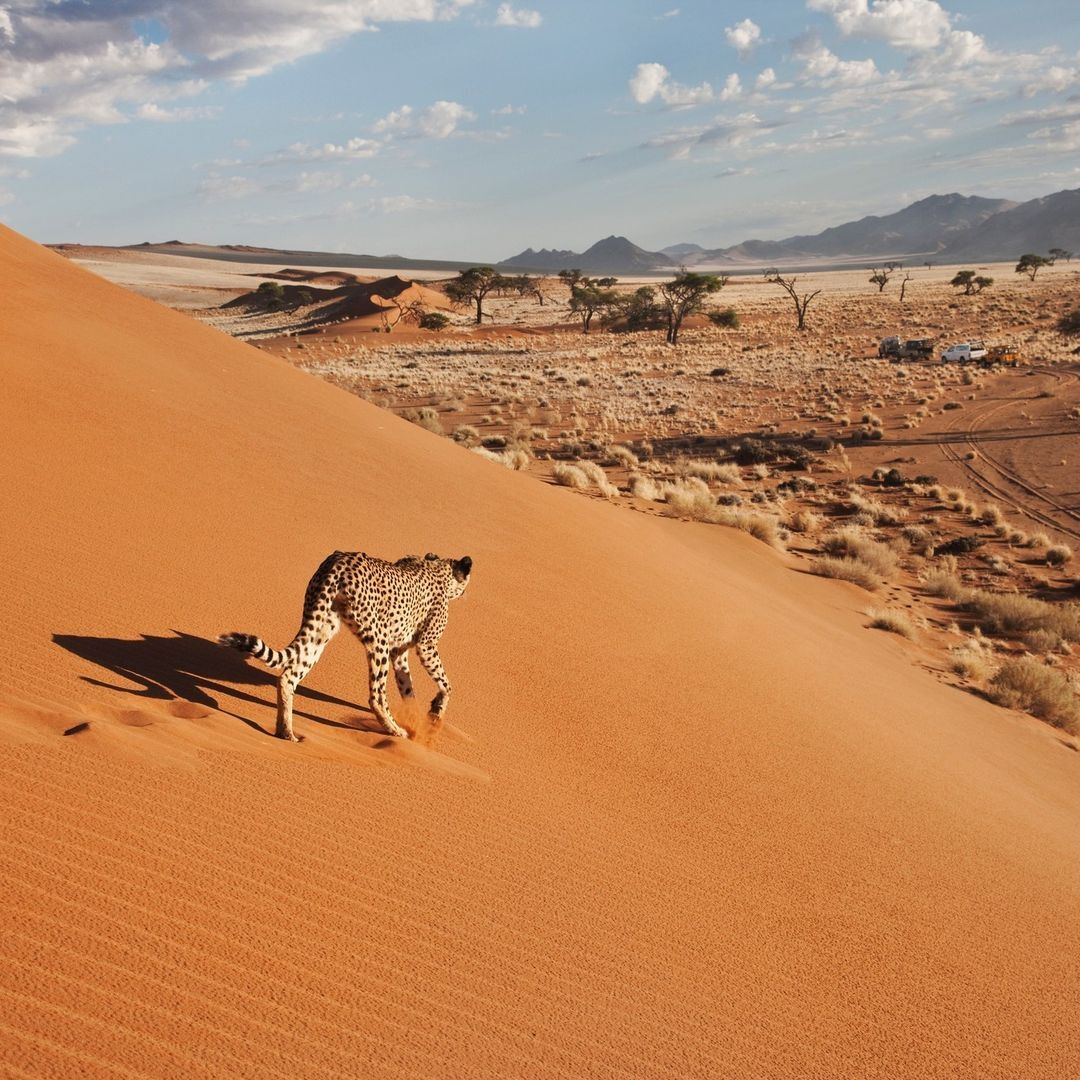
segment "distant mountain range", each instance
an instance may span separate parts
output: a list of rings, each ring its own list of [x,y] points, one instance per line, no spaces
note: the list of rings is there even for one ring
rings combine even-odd
[[[630,275],[668,271],[678,266],[718,269],[845,260],[864,263],[874,259],[932,258],[938,261],[1011,260],[1026,252],[1045,253],[1053,246],[1080,252],[1080,189],[1063,191],[1019,204],[1009,200],[953,194],[928,196],[888,216],[872,215],[809,235],[798,235],[775,241],[748,240],[727,248],[707,249],[692,243],[675,244],[656,252],[645,251],[624,237],[611,236],[579,254],[569,250],[529,249],[499,264],[499,268],[551,272],[574,267],[586,272]]]
[[[1027,252],[1045,254],[1055,247],[1080,253],[1080,189],[1062,191],[1025,202],[953,194],[928,196],[888,216],[871,215],[808,235],[799,235],[773,241],[751,239],[726,248],[708,249],[693,243],[677,243],[656,251],[647,251],[622,236],[609,236],[581,252],[530,248],[495,265],[501,271],[553,273],[574,267],[586,273],[625,276],[669,274],[679,266],[708,270],[811,267],[817,264],[862,266],[874,261],[923,259],[938,262],[1009,261]],[[175,241],[129,245],[130,249],[177,255],[298,266],[330,266],[393,270],[429,270],[451,274],[481,262],[421,259],[392,255],[375,256],[230,245],[217,246]],[[74,245],[52,245],[63,251]]]
[[[672,265],[670,257],[663,253],[646,251],[624,237],[612,235],[594,244],[581,254],[566,250],[543,249],[539,251],[529,248],[517,255],[498,264],[498,268],[553,272],[569,268],[575,268],[590,273],[647,273],[668,268]]]

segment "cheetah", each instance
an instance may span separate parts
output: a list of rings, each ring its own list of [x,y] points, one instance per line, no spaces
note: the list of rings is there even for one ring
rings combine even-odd
[[[336,552],[324,559],[306,588],[302,626],[286,650],[275,650],[253,635],[230,633],[219,636],[219,643],[247,654],[273,668],[282,669],[278,685],[276,737],[295,742],[300,741],[293,731],[292,710],[295,689],[315,664],[343,622],[363,642],[369,659],[370,707],[389,735],[408,739],[408,733],[393,719],[386,693],[390,665],[403,699],[414,695],[407,654],[414,645],[421,662],[439,688],[430,706],[431,719],[437,723],[443,719],[451,689],[436,646],[447,624],[449,601],[463,595],[472,571],[472,558],[444,559],[430,553],[422,559],[409,555],[392,563],[360,553]]]

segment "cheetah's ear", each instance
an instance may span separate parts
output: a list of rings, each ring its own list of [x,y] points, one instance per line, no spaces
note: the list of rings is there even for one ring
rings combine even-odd
[[[472,565],[472,560],[470,556],[465,556],[453,563],[453,571],[455,578],[461,581],[465,580],[470,576]]]

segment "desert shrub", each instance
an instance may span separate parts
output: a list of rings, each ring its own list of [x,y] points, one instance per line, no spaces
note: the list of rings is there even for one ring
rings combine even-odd
[[[889,547],[866,536],[857,529],[848,527],[840,529],[824,537],[822,543],[823,549],[827,554],[857,561],[882,579],[887,579],[897,571],[899,561],[896,552]]]
[[[629,491],[632,496],[653,501],[658,501],[663,497],[660,487],[652,478],[640,473],[633,473],[629,479]]]
[[[1056,634],[1063,641],[1080,642],[1080,606],[1073,604],[1052,604],[1035,598],[1013,593],[997,593],[974,588],[966,590],[957,600],[964,609],[974,614],[984,630],[991,633],[1016,633],[1041,629]]]
[[[577,466],[587,478],[605,497],[613,498],[618,496],[618,490],[608,479],[602,468],[594,462],[588,461],[581,461]]]
[[[728,306],[728,308],[709,311],[708,316],[713,325],[723,328],[735,329],[739,327],[740,323],[739,316],[734,308]]]
[[[803,509],[784,516],[782,524],[792,532],[804,534],[817,532],[822,527],[823,521],[822,517],[810,510]]]
[[[710,521],[717,508],[715,500],[704,486],[704,490],[684,480],[673,484],[665,484],[661,490],[670,515],[702,521]]]
[[[743,440],[735,447],[734,456],[737,463],[744,466],[773,462],[776,456],[774,448],[769,444],[755,438],[748,438]]]
[[[924,588],[928,595],[946,598],[955,601],[968,591],[955,575],[945,570],[933,570],[927,574],[923,582]]]
[[[875,524],[886,525],[895,525],[900,523],[905,516],[902,509],[890,507],[876,500],[866,498],[856,492],[850,492],[848,499],[848,508],[854,512],[868,515]]]
[[[950,650],[951,662],[950,666],[953,671],[974,682],[985,684],[992,678],[996,670],[992,649],[988,642],[979,635],[966,640]]]
[[[481,446],[475,446],[471,448],[472,452],[488,460],[495,462],[515,471],[519,471],[527,469],[531,459],[529,454],[522,450],[491,451]]]
[[[607,459],[609,464],[616,465],[622,465],[628,468],[636,468],[639,463],[638,458],[630,448],[622,445],[612,445],[607,452]]]
[[[1073,559],[1073,552],[1070,546],[1066,544],[1050,546],[1045,553],[1046,562],[1052,566],[1063,566]]]
[[[991,680],[987,691],[991,700],[1006,707],[1024,710],[1056,726],[1075,734],[1080,733],[1080,698],[1062,673],[1029,657],[1006,661]]]
[[[433,433],[441,435],[445,434],[443,426],[436,410],[430,407],[422,407],[418,409],[407,409],[401,414],[403,418]]]
[[[879,609],[871,608],[866,611],[867,616],[871,619],[870,627],[894,633],[909,639],[915,639],[915,627],[906,613],[893,609]]]
[[[440,312],[425,312],[420,317],[418,326],[422,329],[438,332],[444,329],[450,322],[449,317]]]
[[[1003,515],[1001,509],[995,505],[990,504],[983,509],[978,519],[980,523],[989,526],[997,526],[1003,523]]]
[[[880,576],[870,567],[858,560],[849,558],[839,558],[824,556],[817,559],[810,565],[811,572],[823,576],[848,581],[872,591],[878,589],[882,584]]]
[[[984,541],[975,535],[958,537],[936,546],[933,553],[937,556],[955,556],[967,554],[983,546]]]
[[[676,463],[674,472],[678,475],[694,477],[726,484],[742,484],[741,474],[737,466],[729,463],[724,464],[706,461],[684,460]]]
[[[952,574],[933,572],[925,579],[924,586],[928,594],[947,598],[972,615],[982,630],[992,634],[1020,634],[1040,631],[1052,636],[1040,639],[1046,641],[1054,640],[1057,648],[1063,643],[1080,642],[1080,605],[1073,603],[1055,604],[1016,593],[999,593],[984,589],[964,586]]]
[[[453,432],[453,439],[470,447],[478,444],[480,440],[480,435],[477,429],[470,425],[460,425]]]
[[[558,461],[553,468],[552,476],[557,484],[580,490],[586,490],[589,486],[589,480],[586,474],[577,466]]]

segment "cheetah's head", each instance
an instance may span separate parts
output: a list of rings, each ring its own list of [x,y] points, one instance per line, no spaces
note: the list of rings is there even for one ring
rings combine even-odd
[[[451,569],[450,590],[450,598],[455,598],[461,596],[469,582],[472,566],[472,559],[468,555],[456,560],[448,560]]]

